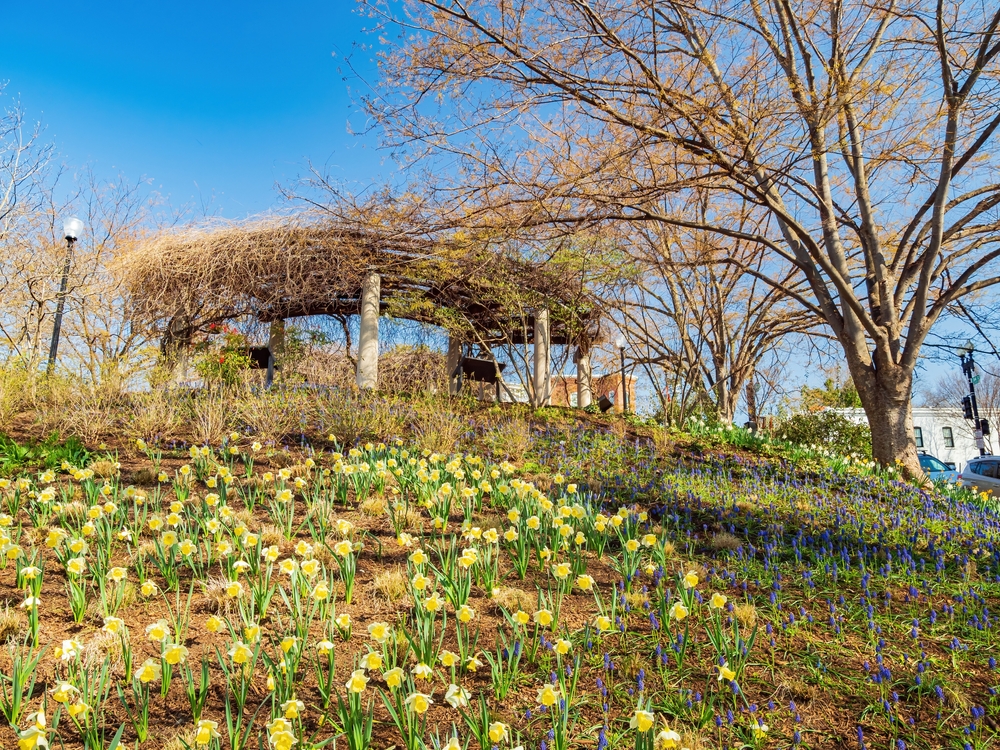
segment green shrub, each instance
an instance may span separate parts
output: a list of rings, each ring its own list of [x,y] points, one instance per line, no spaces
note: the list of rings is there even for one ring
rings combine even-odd
[[[857,454],[866,457],[871,457],[871,431],[867,424],[858,424],[848,419],[839,413],[831,410],[816,412],[795,414],[785,419],[776,426],[774,436],[779,439],[796,444],[820,446],[844,455]]]

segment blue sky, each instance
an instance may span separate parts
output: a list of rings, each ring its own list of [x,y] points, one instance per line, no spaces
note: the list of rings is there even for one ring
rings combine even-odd
[[[353,50],[354,43],[372,41],[363,31],[371,21],[358,15],[353,0],[287,0],[281,3],[176,1],[169,3],[103,2],[79,3],[34,0],[5,7],[6,34],[0,49],[0,79],[7,81],[6,100],[19,96],[29,118],[42,121],[46,139],[56,145],[60,160],[71,167],[90,164],[100,173],[124,172],[131,180],[146,175],[173,205],[212,203],[211,211],[233,219],[278,205],[274,182],[289,184],[306,171],[307,160],[325,167],[339,179],[353,184],[388,178],[393,166],[377,148],[375,138],[349,134],[348,119],[360,122],[355,99],[364,83],[352,77],[344,61],[349,54],[369,81],[377,75],[369,53]]]

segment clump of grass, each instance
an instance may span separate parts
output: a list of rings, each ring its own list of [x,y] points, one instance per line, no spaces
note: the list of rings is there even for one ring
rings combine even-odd
[[[119,471],[119,467],[117,463],[107,459],[101,459],[92,462],[89,468],[93,471],[96,476],[106,479],[112,478],[117,475]]]
[[[133,479],[133,483],[140,486],[155,486],[157,483],[157,475],[151,468],[144,467],[135,472]]]
[[[371,588],[374,593],[391,603],[400,602],[406,594],[408,581],[404,570],[400,566],[377,573],[371,583]]]
[[[368,497],[360,503],[359,510],[362,514],[373,517],[385,515],[387,511],[387,502],[383,495],[373,495]]]
[[[715,551],[734,551],[740,547],[742,543],[737,537],[727,532],[717,532],[709,539],[708,546]]]
[[[186,730],[182,731],[173,737],[163,745],[163,750],[189,750],[196,747],[196,739],[198,731],[197,726]]]
[[[537,595],[530,594],[523,590],[513,587],[501,586],[493,590],[491,597],[492,601],[497,605],[510,612],[515,611],[520,608],[527,608],[530,610],[534,607]]]
[[[26,625],[26,618],[17,610],[11,610],[6,604],[4,609],[0,611],[0,643],[6,643],[13,636],[17,635]]]
[[[747,603],[742,603],[734,606],[734,615],[742,627],[753,627],[757,622],[757,609],[753,604]]]

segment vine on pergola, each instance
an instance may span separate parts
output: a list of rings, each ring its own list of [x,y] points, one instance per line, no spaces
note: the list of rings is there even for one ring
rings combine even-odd
[[[313,211],[287,216],[266,217],[244,222],[195,225],[155,235],[138,244],[119,260],[119,270],[136,303],[138,316],[163,330],[165,344],[182,345],[211,324],[252,316],[263,322],[318,315],[343,316],[358,314],[363,278],[372,270],[381,276],[381,314],[439,326],[465,341],[486,344],[531,344],[534,310],[544,307],[550,311],[551,343],[591,345],[599,336],[598,310],[575,264],[558,262],[558,254],[537,262],[509,249],[510,243],[484,232],[432,229],[401,217],[368,209],[351,214]]]

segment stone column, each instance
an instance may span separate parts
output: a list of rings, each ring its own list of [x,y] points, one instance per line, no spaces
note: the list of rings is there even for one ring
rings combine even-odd
[[[380,275],[373,271],[369,271],[363,281],[361,297],[360,324],[357,365],[357,384],[360,389],[376,389],[378,384],[378,325],[380,309]]]
[[[575,358],[577,369],[577,393],[578,399],[577,406],[582,409],[588,406],[592,403],[592,372],[590,350],[582,347],[578,347]]]
[[[273,321],[270,325],[268,347],[269,353],[266,374],[265,387],[270,388],[273,383],[276,366],[277,361],[283,353],[285,337],[285,321],[282,319]]]
[[[454,335],[450,333],[448,341],[448,348],[446,358],[446,368],[449,386],[449,395],[456,395],[460,392],[462,383],[462,377],[459,369],[461,362],[463,351],[463,346],[461,341]]]
[[[547,309],[540,309],[535,312],[533,347],[533,377],[534,405],[537,407],[549,405],[551,398],[551,361],[550,344],[549,313]]]

